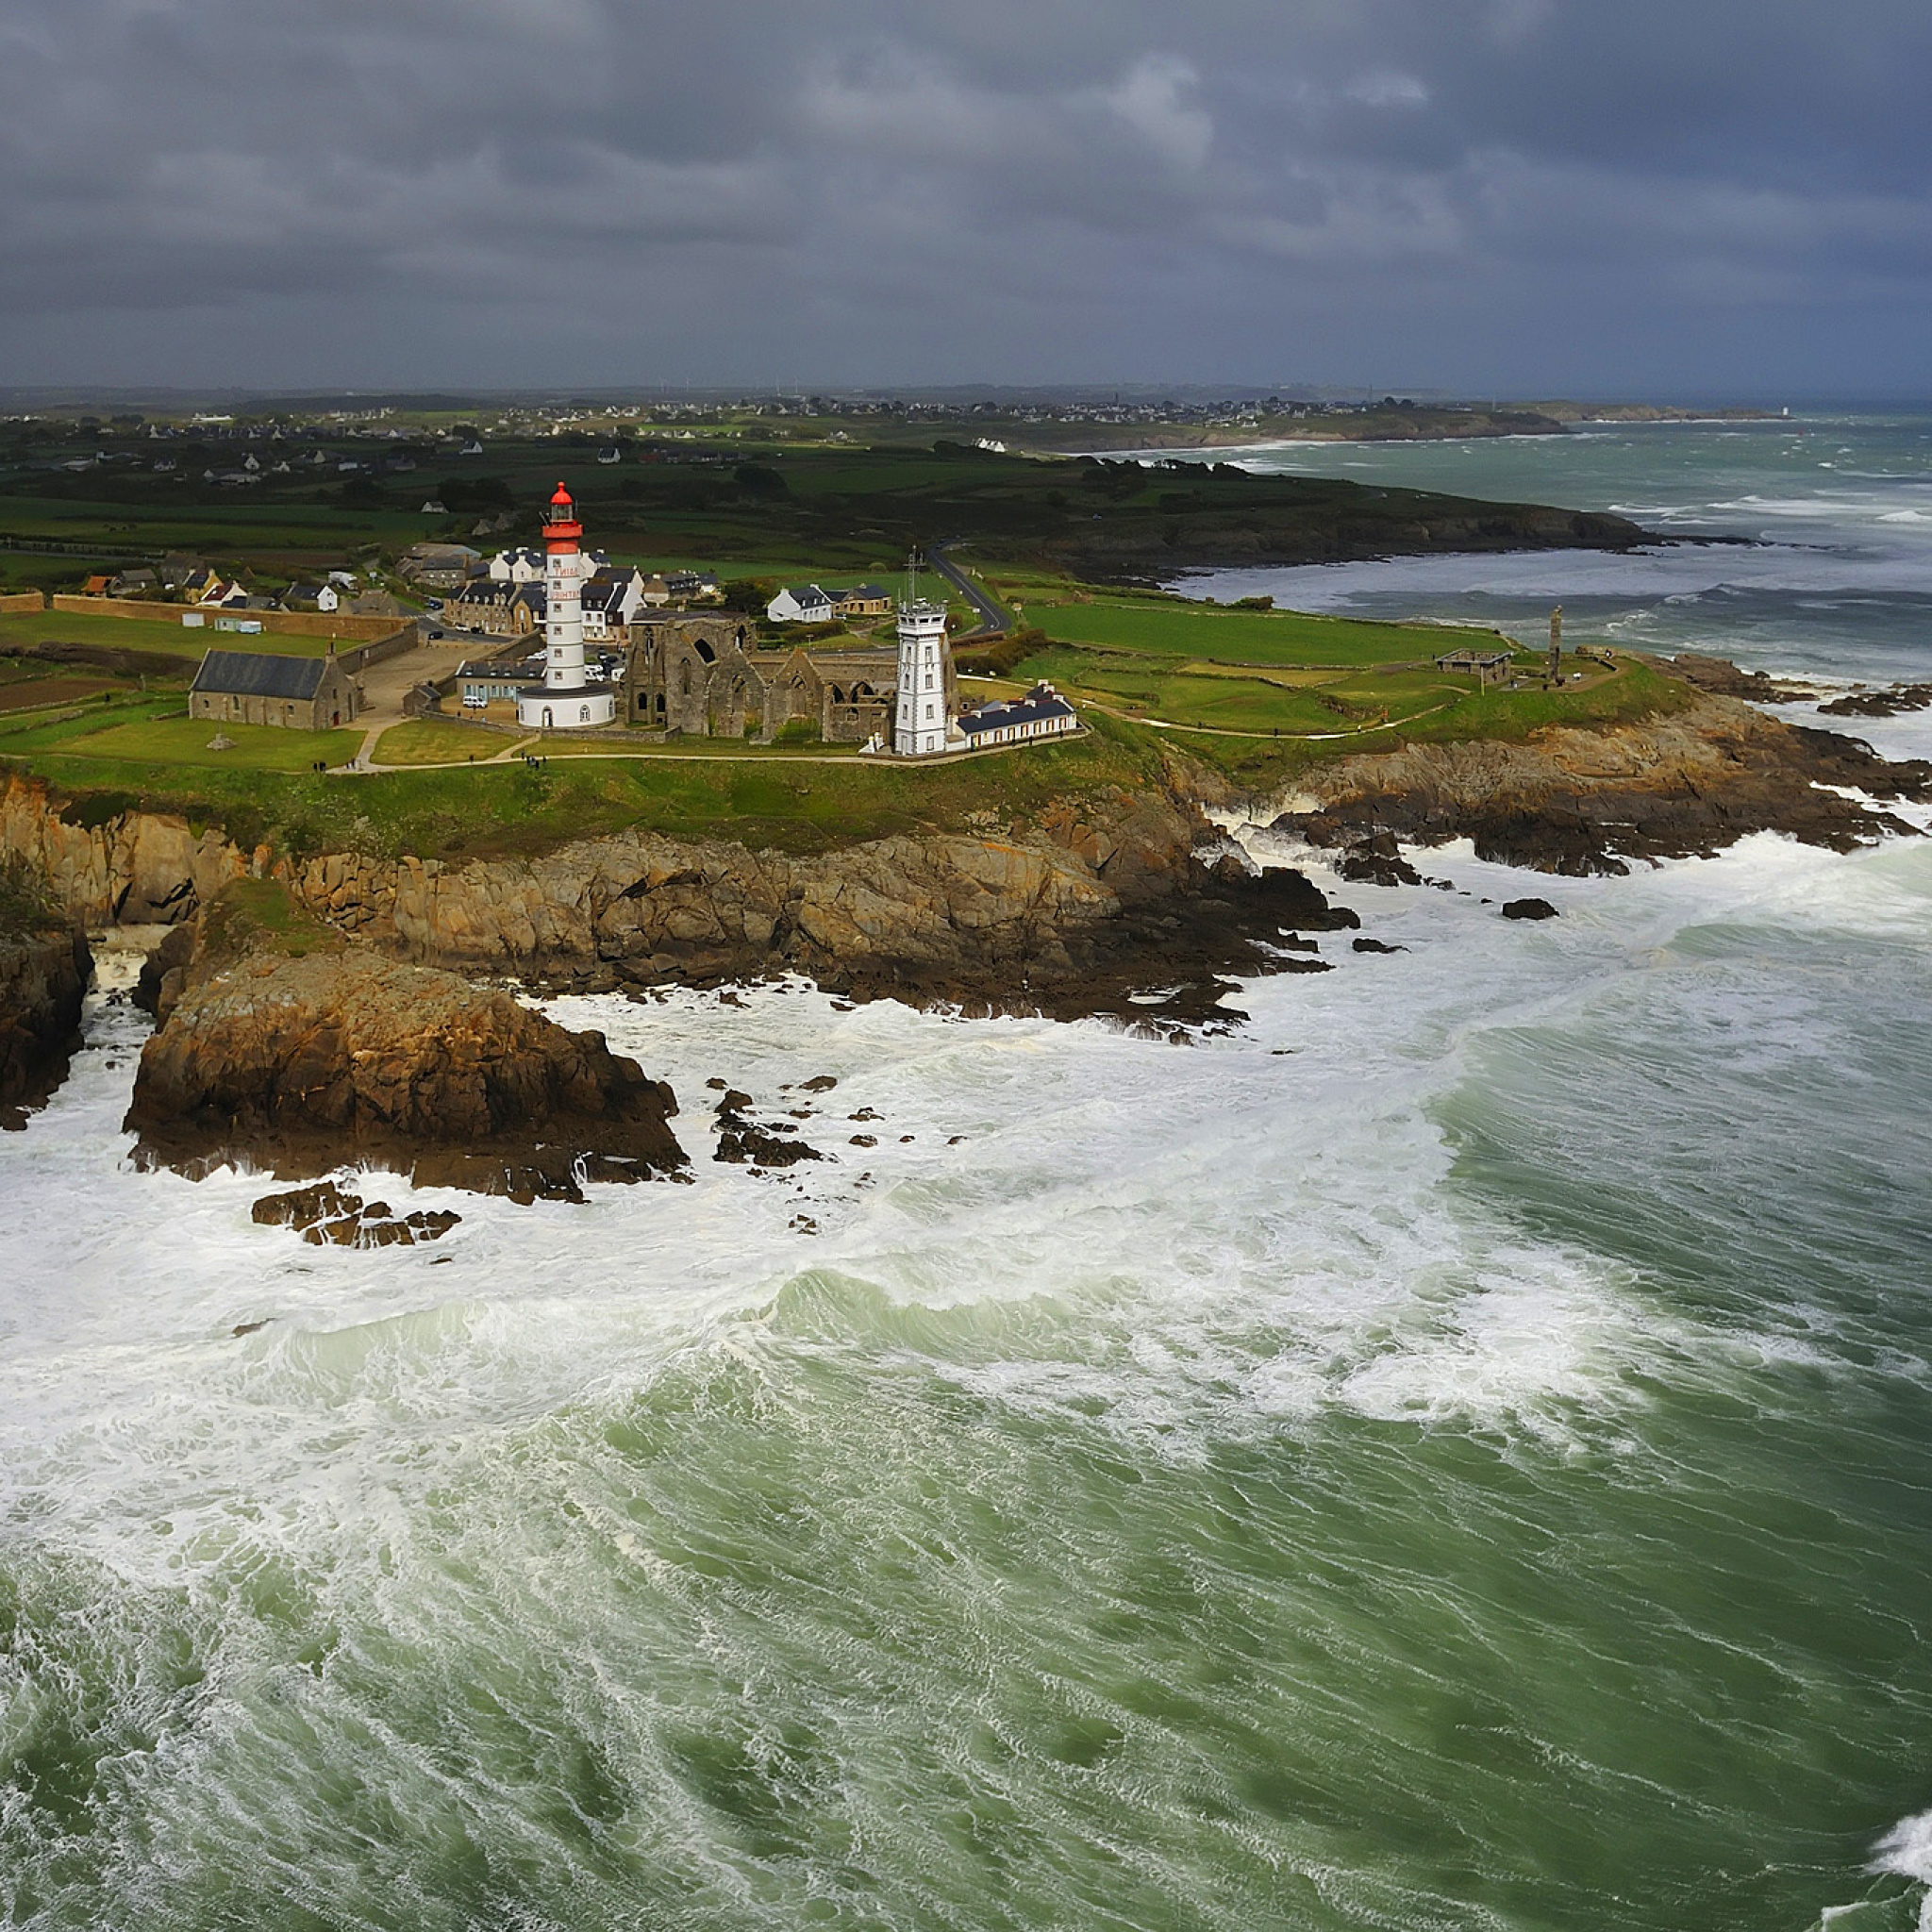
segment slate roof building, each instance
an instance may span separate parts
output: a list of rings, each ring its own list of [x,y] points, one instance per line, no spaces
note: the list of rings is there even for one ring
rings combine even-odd
[[[1079,728],[1078,717],[1071,705],[1049,683],[1041,682],[1017,700],[991,700],[958,716],[958,728],[971,749],[1025,741],[1070,733]]]
[[[332,650],[326,657],[298,657],[252,652],[212,649],[206,653],[190,691],[190,716],[204,720],[321,730],[350,724],[360,708],[360,692],[353,677],[343,670]]]
[[[783,587],[768,605],[767,619],[773,623],[796,622],[814,624],[832,621],[836,609],[828,594],[816,584]]]

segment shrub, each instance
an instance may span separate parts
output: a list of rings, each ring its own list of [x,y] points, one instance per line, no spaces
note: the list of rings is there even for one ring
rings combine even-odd
[[[17,935],[49,930],[61,924],[61,917],[47,881],[20,855],[9,855],[0,864],[0,935]]]
[[[1007,677],[1024,658],[1049,647],[1051,641],[1045,633],[1035,625],[1012,631],[984,647],[957,657],[956,667],[968,675]]]
[[[734,471],[734,478],[742,493],[757,499],[775,499],[789,494],[789,486],[782,474],[766,466],[753,463],[740,464]]]

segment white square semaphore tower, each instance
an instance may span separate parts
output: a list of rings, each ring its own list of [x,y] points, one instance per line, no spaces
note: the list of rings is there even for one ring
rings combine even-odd
[[[545,661],[543,685],[521,689],[517,694],[518,724],[526,728],[583,728],[613,724],[617,698],[608,683],[591,683],[586,676],[581,600],[582,559],[580,545],[582,530],[566,487],[559,482],[545,512]]]
[[[899,756],[929,756],[948,750],[954,683],[944,606],[918,599],[915,577],[897,614],[897,690],[892,749]]]

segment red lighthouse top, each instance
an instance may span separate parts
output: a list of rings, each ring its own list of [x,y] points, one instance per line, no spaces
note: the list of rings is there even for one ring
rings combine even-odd
[[[575,517],[574,503],[563,482],[559,481],[549,504],[544,522],[544,533],[548,549],[553,552],[576,550],[583,528]]]

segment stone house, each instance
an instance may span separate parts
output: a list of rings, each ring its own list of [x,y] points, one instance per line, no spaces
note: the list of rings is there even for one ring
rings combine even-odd
[[[332,651],[325,657],[301,657],[213,649],[206,653],[190,691],[190,715],[202,720],[323,730],[351,723],[359,708],[361,693]]]
[[[500,636],[523,636],[542,627],[547,601],[542,584],[485,577],[472,581],[444,602],[442,614],[447,624]]]

